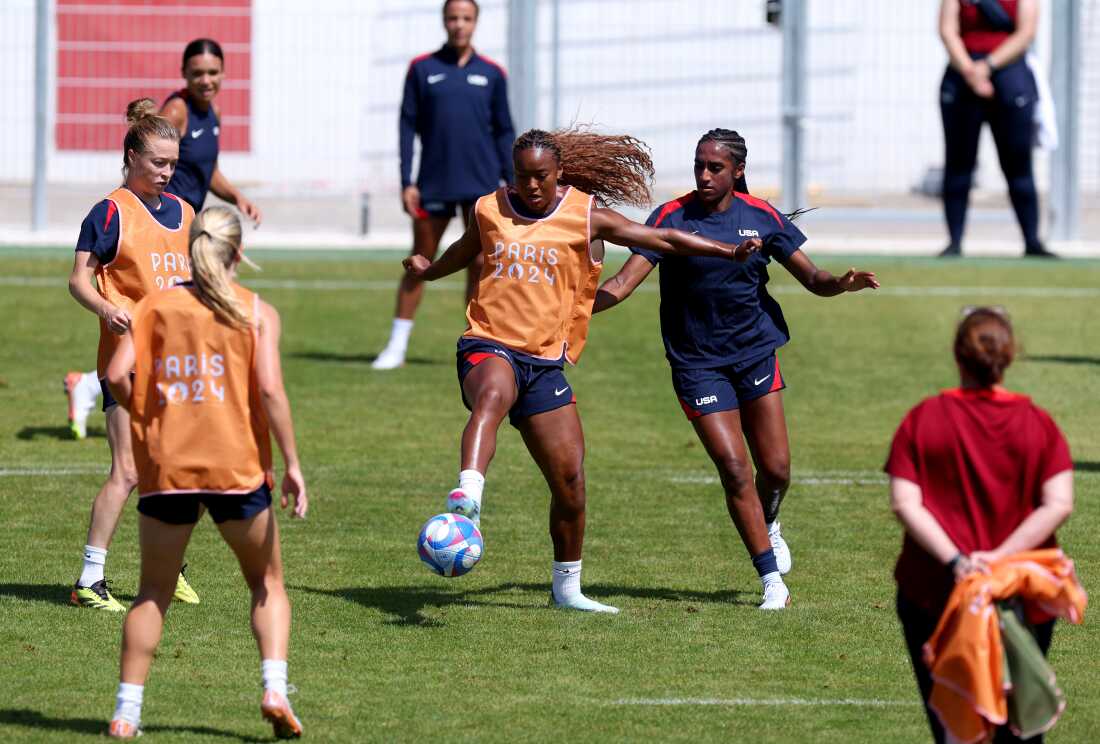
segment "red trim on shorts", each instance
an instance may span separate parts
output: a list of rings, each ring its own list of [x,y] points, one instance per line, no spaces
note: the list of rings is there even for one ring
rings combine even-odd
[[[414,215],[414,219],[428,219],[432,216],[422,207],[418,206]]]
[[[783,381],[780,372],[778,356],[776,356],[773,384],[768,392],[774,392],[783,388]]]
[[[489,352],[473,352],[466,355],[465,360],[473,366],[477,365],[489,358],[497,357],[497,354]]]
[[[685,414],[689,420],[693,420],[702,416],[703,412],[692,408],[677,395],[677,399],[681,406]]]
[[[783,223],[777,211],[765,200],[743,193],[734,191],[734,196],[750,205],[762,210],[768,213],[776,220],[780,227],[783,227]]]
[[[107,215],[104,223],[103,230],[106,231],[110,224],[112,219],[117,211],[117,206],[113,200],[108,200],[108,204]]]
[[[653,227],[658,227],[665,218],[677,211],[681,209],[690,202],[695,199],[695,192],[691,192],[664,204],[655,221]]]

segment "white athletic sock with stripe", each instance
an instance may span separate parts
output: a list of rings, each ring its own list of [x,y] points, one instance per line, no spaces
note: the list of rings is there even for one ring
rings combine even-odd
[[[261,668],[263,684],[264,689],[274,691],[285,697],[287,696],[288,662],[285,660],[263,659],[261,664]]]
[[[120,719],[132,723],[135,727],[140,725],[144,686],[120,682],[116,696],[116,706],[112,720]]]
[[[552,561],[552,589],[555,602],[562,603],[581,595],[581,586],[580,582],[582,561]]]
[[[412,319],[393,318],[391,333],[386,349],[391,350],[399,351],[403,354],[407,349],[408,343],[414,323]]]
[[[89,587],[104,578],[104,569],[107,552],[107,548],[100,548],[85,544],[83,555],[83,566],[81,575],[77,583],[81,587]]]
[[[480,506],[485,482],[485,477],[479,471],[472,469],[468,469],[460,471],[458,481],[458,488],[462,490],[467,497],[474,501]]]

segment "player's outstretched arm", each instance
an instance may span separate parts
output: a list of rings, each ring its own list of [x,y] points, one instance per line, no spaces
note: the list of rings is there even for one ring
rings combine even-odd
[[[691,256],[706,256],[728,258],[742,261],[762,247],[762,242],[756,238],[749,239],[738,245],[729,244],[670,228],[656,228],[636,223],[607,208],[594,208],[591,213],[591,239],[603,239],[619,245],[646,248],[666,253]]]
[[[305,518],[308,508],[308,498],[298,456],[289,402],[284,388],[279,349],[280,319],[276,310],[265,302],[260,302],[260,331],[256,362],[256,378],[262,403],[273,433],[284,460],[285,472],[282,484],[281,506],[286,509],[289,495],[294,497],[293,517]]]
[[[646,278],[655,265],[641,255],[633,254],[615,275],[603,283],[597,291],[592,312],[597,313],[610,308],[626,299]]]
[[[431,281],[448,276],[467,267],[476,257],[481,249],[480,235],[476,219],[471,219],[466,231],[460,239],[451,244],[440,258],[433,263],[426,256],[414,255],[405,258],[402,263],[409,275],[425,281]]]
[[[809,291],[819,296],[830,297],[846,292],[854,292],[869,288],[878,289],[880,284],[873,272],[859,271],[851,267],[845,274],[838,276],[817,267],[802,250],[797,250],[787,258],[780,260],[786,269]]]

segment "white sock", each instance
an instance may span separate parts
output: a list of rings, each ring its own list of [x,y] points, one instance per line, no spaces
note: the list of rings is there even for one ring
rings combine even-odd
[[[581,594],[581,585],[580,581],[582,561],[552,561],[552,590],[555,601],[561,602]]]
[[[135,684],[120,683],[116,697],[116,708],[112,720],[120,719],[130,722],[136,726],[140,725],[141,712],[144,686]]]
[[[263,659],[261,666],[263,685],[265,690],[272,690],[286,697],[287,691],[288,662],[284,660]]]
[[[98,378],[95,372],[87,372],[82,375],[77,387],[83,395],[89,396],[93,401],[99,398],[102,392],[101,386]]]
[[[778,570],[773,572],[770,572],[761,576],[761,581],[764,588],[773,583],[783,583],[782,575]]]
[[[478,471],[470,469],[460,471],[459,476],[458,488],[462,490],[468,497],[480,505],[485,481],[485,477]]]
[[[394,318],[391,330],[391,335],[386,348],[397,350],[404,352],[407,348],[408,342],[413,327],[414,321],[410,319]]]
[[[104,578],[104,567],[108,550],[104,548],[100,548],[89,545],[84,546],[82,573],[77,583],[81,587],[89,587]]]

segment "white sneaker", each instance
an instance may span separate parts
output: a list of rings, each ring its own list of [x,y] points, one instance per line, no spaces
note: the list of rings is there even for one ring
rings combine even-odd
[[[551,592],[551,601],[556,608],[598,613],[617,614],[621,611],[618,608],[595,601],[579,593],[570,597],[560,601],[554,597]]]
[[[466,517],[472,521],[476,527],[480,525],[480,514],[481,506],[480,502],[468,497],[462,489],[455,488],[448,495],[446,505],[446,512],[457,514]]]
[[[759,607],[762,610],[782,610],[790,606],[791,602],[790,592],[783,581],[774,581],[764,585],[763,600]]]
[[[398,368],[404,365],[405,359],[405,351],[388,345],[377,357],[371,364],[372,369],[379,370],[390,370]]]
[[[779,521],[775,521],[769,526],[768,531],[769,540],[776,560],[778,570],[781,575],[785,575],[790,572],[792,565],[792,557],[788,546],[781,534],[781,526]]]
[[[76,439],[85,439],[87,420],[96,404],[97,397],[88,393],[86,386],[82,385],[84,374],[79,372],[68,372],[63,381],[63,386],[68,399],[68,417],[69,427]]]

